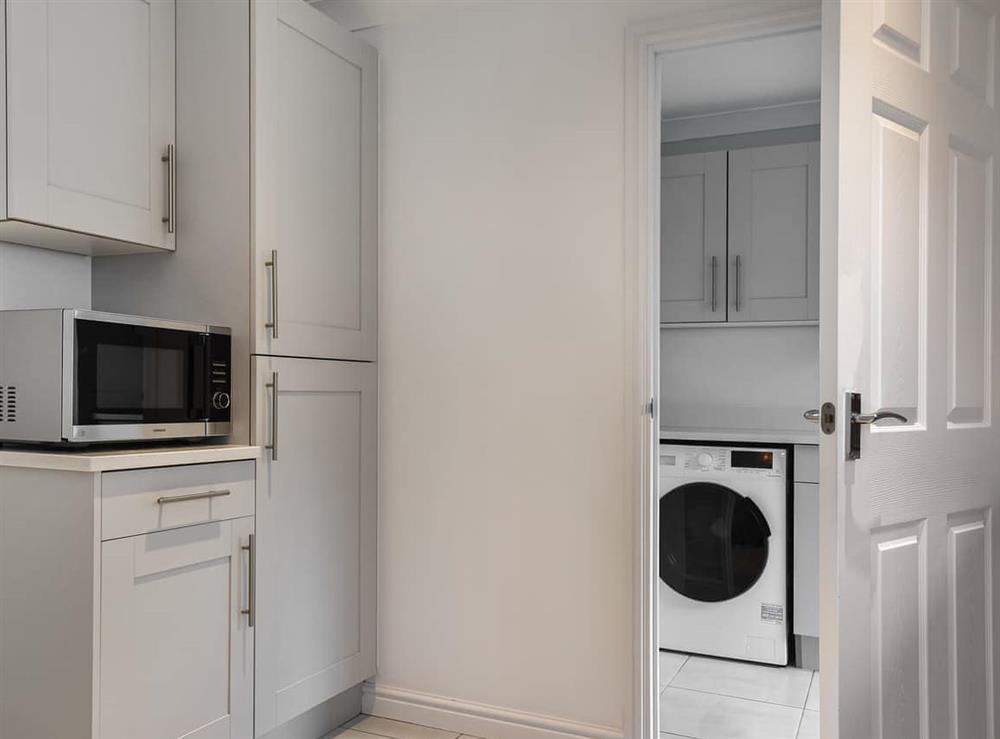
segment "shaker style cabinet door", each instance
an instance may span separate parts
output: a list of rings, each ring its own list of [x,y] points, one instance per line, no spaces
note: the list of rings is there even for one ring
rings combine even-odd
[[[253,630],[248,624],[251,573],[249,548],[253,529],[252,516],[105,541],[101,546],[100,705],[100,739],[249,739],[253,732]]]
[[[6,3],[7,218],[17,221],[54,227],[71,232],[173,250],[176,215],[172,210],[176,161],[163,161],[175,144],[175,0],[34,0]]]
[[[377,53],[302,0],[258,0],[253,3],[254,109],[254,210],[255,352],[261,354],[360,360],[375,360],[377,309]]]
[[[376,364],[259,356],[254,358],[254,442],[265,447],[257,488],[258,574],[256,638],[255,726],[258,737],[375,674],[376,629],[377,375]]]
[[[726,320],[726,204],[727,154],[723,151],[663,157],[661,161],[661,210],[660,217],[661,251],[661,292],[660,296],[661,322],[721,322]]]
[[[734,150],[729,153],[729,304],[728,321],[779,321],[818,320],[819,314],[819,142]]]

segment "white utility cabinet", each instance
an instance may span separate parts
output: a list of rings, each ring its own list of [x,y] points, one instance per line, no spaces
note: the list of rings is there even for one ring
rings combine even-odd
[[[232,447],[111,454],[0,452],[0,624],[0,736],[22,739],[138,739],[250,739],[253,735],[255,507],[256,448]]]
[[[727,271],[726,262],[727,154],[723,151],[664,157],[661,166],[661,212],[660,216],[661,262],[660,320],[666,322],[722,322],[726,321]]]
[[[4,87],[0,100],[0,167],[0,240],[92,255],[173,249],[176,220],[175,79],[175,0],[73,0],[34,0],[30,2],[6,0],[0,24],[5,24]]]
[[[372,363],[255,357],[255,435],[266,448],[261,467],[258,507],[259,537],[256,729],[259,736],[375,674],[377,521],[377,372]]]
[[[726,323],[797,322],[818,321],[819,252],[819,142],[809,142],[662,157],[661,166],[661,323]]]

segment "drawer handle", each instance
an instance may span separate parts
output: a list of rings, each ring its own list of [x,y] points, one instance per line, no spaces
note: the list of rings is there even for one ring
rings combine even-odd
[[[214,490],[198,493],[173,496],[161,496],[156,499],[157,504],[162,505],[172,503],[215,498],[229,496],[232,492],[229,490]]]

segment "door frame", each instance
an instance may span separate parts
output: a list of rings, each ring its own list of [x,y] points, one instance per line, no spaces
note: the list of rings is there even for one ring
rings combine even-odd
[[[659,385],[659,175],[661,122],[658,56],[665,52],[821,27],[821,5],[763,11],[747,5],[713,6],[676,17],[643,23],[626,29],[625,48],[625,191],[624,195],[625,289],[625,489],[635,493],[628,496],[631,530],[632,589],[630,602],[631,622],[630,699],[626,706],[625,736],[640,739],[656,739],[659,731],[658,702],[658,616],[657,559],[658,537],[655,507],[660,390]],[[821,580],[820,602],[832,602],[836,587],[835,579]],[[821,643],[835,637],[835,613],[821,622]],[[820,570],[829,572],[827,557],[823,547]],[[836,527],[836,519],[822,519],[821,528]]]

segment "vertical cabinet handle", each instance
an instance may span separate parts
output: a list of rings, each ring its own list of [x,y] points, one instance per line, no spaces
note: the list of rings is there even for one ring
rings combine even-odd
[[[272,338],[278,339],[278,268],[277,251],[272,249],[270,258],[264,265],[270,269],[271,279],[271,321],[264,324],[266,328],[271,329]]]
[[[167,195],[166,199],[167,211],[161,220],[167,224],[167,231],[171,234],[175,233],[176,221],[176,165],[175,148],[173,144],[169,144],[165,153],[160,160],[166,164],[167,180]]]
[[[717,273],[718,261],[716,256],[712,256],[711,261],[711,309],[713,313],[717,311]]]
[[[278,371],[272,373],[272,382],[265,384],[265,388],[271,389],[272,396],[271,403],[271,442],[264,448],[271,451],[271,456],[272,460],[278,460]]]
[[[741,255],[737,255],[735,259],[735,309],[737,312],[741,311],[742,302],[741,287],[741,282],[742,260]]]
[[[250,534],[248,538],[248,545],[241,546],[241,550],[248,552],[248,573],[247,596],[247,607],[241,610],[241,614],[247,616],[247,623],[250,628],[255,627],[255,581],[256,559],[255,534]]]

